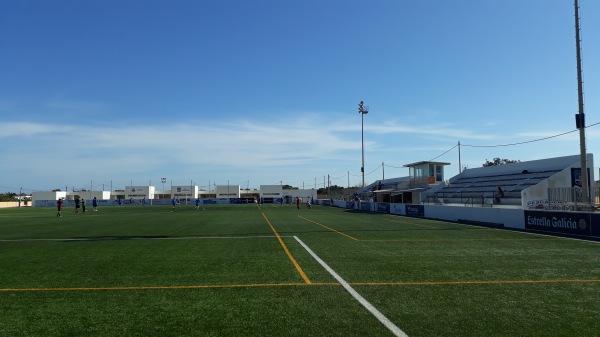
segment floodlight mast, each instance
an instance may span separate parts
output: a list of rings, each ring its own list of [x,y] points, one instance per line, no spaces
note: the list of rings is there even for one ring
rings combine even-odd
[[[586,203],[590,201],[590,197],[588,187],[587,157],[585,140],[585,117],[584,112],[583,89],[582,71],[581,52],[579,7],[578,0],[574,0],[575,18],[576,47],[577,65],[578,97],[578,113],[576,116],[576,126],[579,130],[580,138],[580,158],[581,172],[580,177],[582,202]]]
[[[359,104],[358,111],[361,115],[362,122],[361,127],[361,133],[362,155],[362,164],[361,168],[362,178],[362,187],[365,187],[365,183],[364,164],[364,114],[368,114],[369,110],[368,106],[364,106],[364,102],[360,100]]]

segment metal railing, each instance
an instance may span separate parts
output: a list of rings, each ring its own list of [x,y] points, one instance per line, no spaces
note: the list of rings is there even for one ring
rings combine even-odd
[[[588,201],[588,198],[583,196],[579,187],[570,187],[548,188],[548,209],[571,210],[594,210],[600,203],[600,187],[594,186],[592,192],[592,199]]]

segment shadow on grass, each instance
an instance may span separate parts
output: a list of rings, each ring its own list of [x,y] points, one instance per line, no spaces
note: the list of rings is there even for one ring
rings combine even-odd
[[[78,237],[73,237],[63,240],[64,242],[101,241],[116,241],[139,240],[190,240],[199,239],[222,238],[243,238],[257,236],[269,236],[276,237],[271,233],[247,233],[243,235],[237,234],[223,234],[201,235],[173,236],[164,235],[158,236],[145,236],[141,235],[135,236],[100,236]]]
[[[65,240],[65,242],[91,241],[112,241],[129,240],[162,239],[178,238],[180,237],[166,236],[99,236],[93,237],[73,237]]]

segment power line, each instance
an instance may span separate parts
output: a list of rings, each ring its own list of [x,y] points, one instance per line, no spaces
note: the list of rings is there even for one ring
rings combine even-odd
[[[430,161],[432,161],[444,155],[452,150],[458,146],[458,144],[454,146],[448,150],[434,158],[429,160]]]
[[[345,178],[347,177],[347,174],[342,175],[344,176],[336,177],[331,177],[330,175],[330,179],[337,179],[335,180]]]
[[[578,131],[579,130],[573,130],[568,132],[567,132],[556,135],[551,136],[533,140],[515,143],[504,144],[492,145],[478,145],[460,144],[465,147],[484,148],[505,147],[510,146],[521,145],[549,139],[557,137],[571,133]]]
[[[377,168],[370,172],[365,175],[369,175],[377,171],[381,166],[380,164]]]
[[[522,142],[506,144],[490,145],[476,145],[460,144],[463,146],[470,147],[483,148],[502,147],[519,145],[536,142],[553,138],[561,136],[578,131],[578,129],[574,130],[555,135],[537,139]],[[598,122],[585,127],[587,128],[600,124],[600,122]]]

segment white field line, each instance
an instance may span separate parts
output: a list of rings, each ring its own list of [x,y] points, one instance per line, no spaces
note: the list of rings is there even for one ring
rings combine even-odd
[[[196,237],[129,237],[125,236],[121,237],[115,236],[111,236],[92,238],[71,238],[39,239],[0,239],[0,242],[42,242],[46,241],[53,242],[76,241],[99,241],[122,240],[124,241],[129,240],[192,240],[215,239],[246,239],[269,238],[275,238],[275,235],[266,235],[264,236],[218,236]],[[288,238],[293,236],[279,236]]]
[[[300,243],[303,248],[323,267],[351,294],[354,298],[370,312],[387,328],[396,336],[401,337],[409,337],[404,332],[386,317],[376,308],[356,291],[339,275],[331,268],[318,256],[302,241],[296,236],[294,236],[295,240]]]

